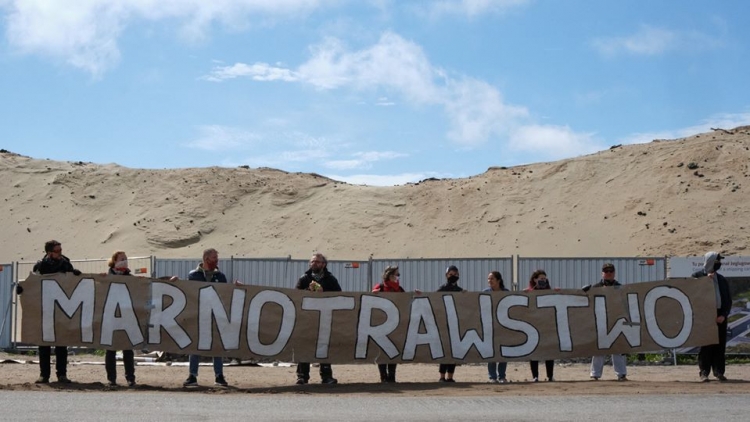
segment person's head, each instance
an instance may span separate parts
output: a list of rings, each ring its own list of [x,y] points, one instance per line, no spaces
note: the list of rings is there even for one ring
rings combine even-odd
[[[46,254],[51,258],[60,259],[62,255],[62,250],[61,243],[55,240],[50,240],[45,242],[44,249]]]
[[[717,252],[713,251],[708,251],[704,256],[704,269],[707,275],[718,271],[721,267],[721,261],[725,258]]]
[[[448,282],[452,284],[456,284],[459,279],[459,272],[458,268],[454,265],[451,265],[447,267],[445,275]]]
[[[202,261],[203,263],[203,268],[209,270],[214,270],[218,268],[219,257],[217,249],[212,248],[208,248],[203,251]]]
[[[602,267],[602,280],[607,281],[611,281],[615,279],[615,268],[614,264],[610,263],[605,263]]]
[[[313,273],[319,273],[325,270],[327,263],[327,259],[323,254],[319,253],[314,253],[309,262],[309,267]]]
[[[395,282],[399,280],[400,273],[399,272],[399,267],[397,266],[388,266],[384,271],[382,277],[383,282],[388,281]]]
[[[488,275],[487,279],[488,285],[493,291],[499,291],[504,289],[504,282],[501,273],[498,271],[491,271]]]
[[[127,260],[128,260],[126,253],[123,251],[115,251],[112,255],[108,261],[108,266],[111,268],[127,268],[128,266]]]
[[[549,284],[546,273],[543,269],[539,269],[532,273],[529,282],[529,289],[549,289]]]

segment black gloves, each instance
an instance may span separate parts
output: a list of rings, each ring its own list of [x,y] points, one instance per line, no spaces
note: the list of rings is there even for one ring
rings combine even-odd
[[[582,287],[582,289],[584,292],[588,292],[592,286],[593,285],[586,285]]]
[[[21,295],[23,291],[23,287],[19,285],[16,285],[16,294]]]
[[[76,276],[78,276],[82,274],[82,272],[76,269],[75,269],[71,272]]]

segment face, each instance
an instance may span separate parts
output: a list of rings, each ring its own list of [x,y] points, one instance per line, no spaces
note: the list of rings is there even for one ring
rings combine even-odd
[[[204,262],[204,266],[208,267],[209,268],[217,268],[218,266],[219,259],[218,252],[211,252],[205,257]]]
[[[309,267],[313,272],[318,273],[323,270],[324,267],[325,269],[325,261],[321,258],[317,256],[313,256],[310,260],[309,263]]]
[[[119,262],[124,261],[128,259],[126,254],[124,252],[120,252],[122,253],[117,254],[115,261],[115,262]]]
[[[459,272],[455,270],[451,270],[446,273],[446,277],[447,279],[453,276],[459,277]]]
[[[615,271],[613,268],[609,268],[602,271],[602,279],[607,280],[614,280],[615,276]]]
[[[56,245],[53,249],[53,251],[49,252],[49,256],[53,258],[58,259],[62,256],[62,246],[60,245]]]
[[[544,274],[540,274],[535,280],[537,283],[542,282],[546,282],[547,280],[547,276]]]
[[[400,275],[399,271],[396,271],[390,275],[389,279],[394,282],[398,281],[400,276]]]
[[[488,286],[494,291],[500,290],[499,280],[491,273],[490,273],[487,278]]]

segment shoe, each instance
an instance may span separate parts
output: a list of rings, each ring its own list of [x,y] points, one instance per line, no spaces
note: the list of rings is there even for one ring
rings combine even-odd
[[[189,376],[183,384],[184,387],[192,386],[196,386],[198,385],[196,376],[190,375]]]
[[[337,384],[338,380],[332,377],[328,377],[321,380],[322,385],[323,384]]]
[[[308,383],[308,380],[303,378],[298,378],[296,382],[296,385],[303,385]]]
[[[618,381],[628,381],[627,377],[625,376],[627,375],[618,375],[617,380]]]
[[[538,378],[533,378],[532,382],[537,383],[538,382]]]
[[[701,374],[700,377],[701,382],[709,382],[710,380],[708,376],[709,375]]]
[[[725,382],[723,381],[727,381],[727,378],[723,375],[717,375],[716,378],[720,381]]]
[[[49,379],[48,377],[44,377],[40,376],[35,382],[37,384],[47,384],[49,383]]]
[[[223,375],[217,375],[215,379],[215,385],[218,386],[227,387],[228,385],[228,384]]]
[[[108,386],[113,387],[117,386],[116,380],[108,380]]]
[[[498,380],[496,379],[490,379],[489,378],[488,383],[498,383]]]
[[[498,380],[498,383],[503,384],[509,383],[507,382],[509,381],[505,378],[502,378]]]
[[[68,384],[73,382],[66,376],[64,375],[62,376],[58,376],[57,378],[59,383]]]
[[[455,383],[455,381],[452,377],[451,379],[445,379],[445,382],[454,383]]]
[[[554,378],[547,378],[548,383],[549,382],[553,382],[555,381]]]
[[[439,381],[440,382],[446,382],[448,381],[444,378],[440,378]]]
[[[593,376],[590,376],[590,379],[594,381],[598,381],[600,377],[595,376],[591,375]]]
[[[134,379],[130,380],[127,381],[127,386],[131,388],[136,386],[136,383]]]

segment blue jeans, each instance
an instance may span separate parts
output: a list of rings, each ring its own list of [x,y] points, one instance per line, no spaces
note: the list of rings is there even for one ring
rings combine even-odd
[[[201,356],[197,355],[189,355],[189,374],[197,377],[198,375],[199,364]],[[213,364],[214,372],[216,377],[223,375],[223,357],[213,357]]]
[[[492,362],[488,364],[488,374],[490,380],[497,380],[506,378],[507,362]]]

